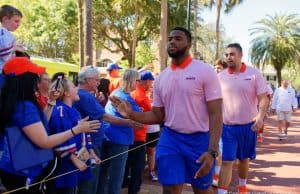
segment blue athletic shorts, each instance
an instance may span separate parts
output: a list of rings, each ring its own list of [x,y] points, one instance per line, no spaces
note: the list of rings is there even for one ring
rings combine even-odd
[[[200,132],[192,134],[184,134],[176,132],[168,127],[164,127],[161,134],[156,150],[156,161],[158,172],[158,176],[159,182],[163,185],[175,185],[180,184],[189,183],[196,188],[204,190],[209,188],[212,182],[214,165],[207,176],[194,179],[195,174],[202,164],[197,164],[196,161],[202,154],[208,150],[209,140],[209,132],[204,133]]]
[[[249,158],[251,159],[251,160],[256,158],[256,148],[257,134],[251,128],[253,124],[253,122],[251,122],[251,123],[243,125],[227,125],[223,124],[222,139],[223,144],[222,159],[224,161],[233,161],[237,159],[242,160]]]

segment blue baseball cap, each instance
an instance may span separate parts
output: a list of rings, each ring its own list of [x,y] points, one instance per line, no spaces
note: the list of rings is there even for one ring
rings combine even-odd
[[[144,71],[140,73],[141,79],[142,80],[154,80],[154,77],[150,71]]]
[[[119,64],[113,63],[110,64],[109,63],[106,70],[108,71],[112,71],[114,69],[123,69],[117,65]]]

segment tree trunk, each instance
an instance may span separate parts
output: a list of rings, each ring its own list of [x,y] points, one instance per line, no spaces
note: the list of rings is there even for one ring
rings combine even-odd
[[[85,35],[85,64],[83,65],[94,65],[93,62],[93,47],[92,30],[92,0],[85,0]]]
[[[219,59],[219,52],[220,36],[220,20],[221,10],[222,4],[222,0],[218,0],[217,3],[216,18],[217,16],[216,23],[216,51],[215,60]]]
[[[132,53],[129,49],[128,53],[127,51],[126,54],[124,54],[126,57],[128,61],[129,67],[132,67],[133,61],[132,62],[133,56],[132,58]]]
[[[84,38],[83,21],[83,3],[82,1],[84,0],[78,0],[78,17],[79,33],[79,61],[80,67],[83,67],[84,65]]]
[[[166,68],[167,64],[167,33],[168,15],[168,0],[161,0],[161,13],[160,32],[159,56],[160,70],[161,71]]]
[[[194,0],[194,23],[193,28],[194,26],[194,33],[193,31],[194,36],[193,45],[193,52],[194,58],[198,58],[197,45],[197,40],[198,36],[197,35],[198,19],[198,0]]]
[[[276,71],[277,79],[278,87],[281,86],[282,79],[281,70],[283,69],[275,69]]]
[[[132,50],[131,55],[132,55],[130,67],[133,68],[135,67],[135,60],[136,52],[137,42],[138,30],[139,16],[137,4],[135,6],[135,18],[133,31],[132,44]]]

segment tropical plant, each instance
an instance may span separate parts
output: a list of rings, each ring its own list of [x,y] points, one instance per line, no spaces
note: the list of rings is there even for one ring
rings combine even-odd
[[[161,0],[161,5],[160,30],[159,50],[159,57],[160,67],[155,69],[157,72],[162,70],[167,67],[167,40],[168,26],[168,0]]]
[[[78,62],[74,60],[74,53],[77,53],[78,49],[77,16],[76,18],[77,11],[76,3],[72,0],[58,0],[54,1],[40,0],[36,1],[24,0],[11,0],[7,1],[3,0],[0,5],[7,3],[16,7],[23,13],[22,23],[19,29],[15,33],[18,44],[22,44],[30,55],[36,55],[51,58],[58,58],[73,63]]]
[[[275,14],[274,16],[268,15],[263,19],[255,23],[255,27],[250,29],[251,35],[254,37],[251,42],[250,54],[252,63],[260,67],[264,67],[265,65],[270,64],[275,68],[278,80],[278,84],[280,85],[282,78],[281,74],[281,70],[286,66],[294,66],[297,62],[300,57],[300,20],[297,14],[285,15]]]
[[[83,67],[84,65],[84,26],[83,22],[84,20],[83,13],[84,15],[83,6],[83,0],[79,0],[77,1],[78,7],[78,18],[79,34],[79,61],[80,67]]]
[[[158,34],[159,26],[159,20],[160,4],[158,0],[136,0],[135,2],[139,5],[135,5],[134,0],[95,0],[93,9],[94,17],[94,37],[97,43],[97,44],[113,53],[122,53],[124,58],[128,60],[130,67],[134,67],[133,58],[133,51],[138,44],[139,41],[147,40],[151,39],[152,35]],[[107,45],[108,41],[113,43],[113,45]]]
[[[236,6],[241,3],[242,3],[243,0],[200,0],[200,3],[205,6],[207,6],[210,8],[211,8],[215,5],[217,6],[216,11],[216,28],[215,26],[216,32],[216,47],[215,60],[220,58],[219,54],[220,38],[220,26],[221,8],[225,6],[224,12],[227,13],[228,13]]]
[[[196,33],[197,34],[201,34],[199,35],[205,34],[205,36],[199,36],[198,39],[197,49],[199,58],[207,63],[212,64],[214,64],[215,60],[215,47],[216,35],[214,29],[214,24],[210,23],[211,24],[204,24],[199,27]],[[220,53],[224,53],[224,49],[226,46],[230,41],[230,40],[226,35],[224,32],[220,35],[220,46],[219,51]]]
[[[93,41],[92,22],[92,0],[85,0],[84,3],[84,14],[85,18],[84,23],[84,38],[85,42],[84,49],[85,47],[84,65],[93,65]]]

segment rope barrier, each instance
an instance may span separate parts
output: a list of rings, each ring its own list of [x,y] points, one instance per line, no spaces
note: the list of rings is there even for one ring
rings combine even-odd
[[[77,169],[70,171],[53,177],[37,182],[29,185],[18,188],[13,190],[7,191],[1,194],[8,194],[25,189],[27,188],[25,187],[31,187],[37,185],[42,184],[51,180],[53,180],[66,175],[79,171],[79,169]],[[106,162],[112,159],[124,154],[135,150],[139,148],[154,142],[157,141],[158,141],[159,138],[155,139],[146,143],[140,145],[128,150],[115,155],[105,159],[101,161],[101,163],[97,165],[100,165],[104,162]],[[88,167],[91,167],[91,165],[88,165]]]

